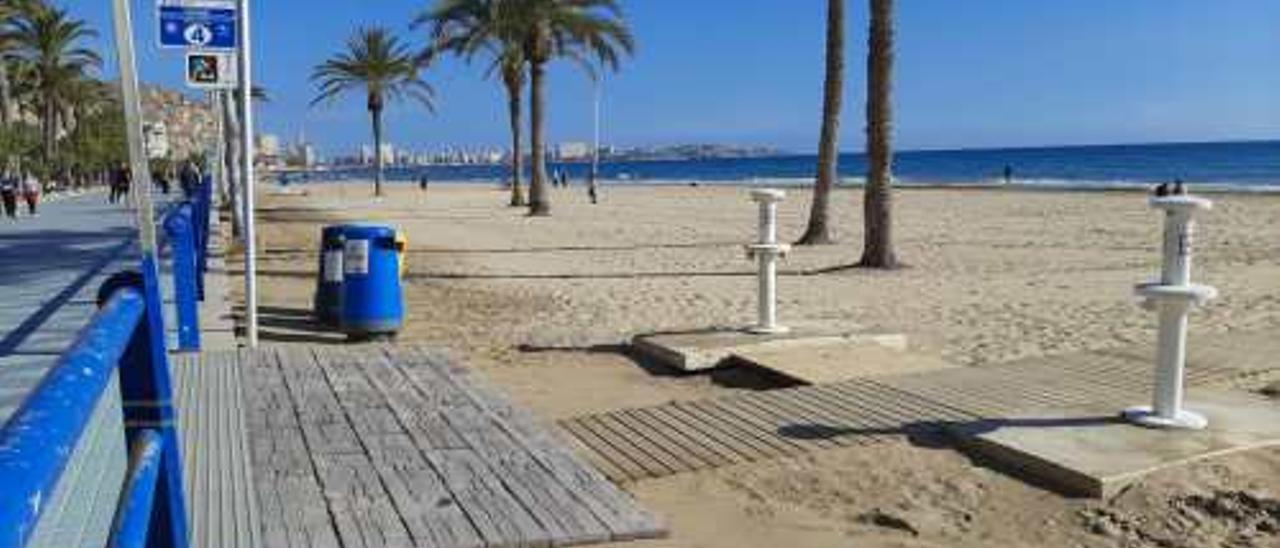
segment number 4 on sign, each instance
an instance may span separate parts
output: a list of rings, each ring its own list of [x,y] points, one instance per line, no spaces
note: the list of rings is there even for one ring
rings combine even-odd
[[[188,44],[195,46],[205,46],[212,40],[212,33],[209,28],[201,24],[191,24],[186,29],[184,35]]]

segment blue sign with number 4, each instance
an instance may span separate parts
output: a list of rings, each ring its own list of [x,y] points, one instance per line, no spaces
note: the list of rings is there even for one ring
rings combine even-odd
[[[237,47],[237,21],[236,12],[233,8],[162,5],[159,9],[159,34],[161,47],[173,48],[219,50],[231,50]]]

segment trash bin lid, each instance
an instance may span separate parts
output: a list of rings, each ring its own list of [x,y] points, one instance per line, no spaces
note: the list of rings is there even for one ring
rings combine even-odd
[[[321,238],[323,242],[337,242],[343,234],[345,229],[345,225],[327,225],[322,228],[322,236]]]
[[[388,225],[372,223],[351,223],[342,226],[342,234],[348,239],[363,239],[386,238],[393,238],[396,232],[394,228]]]

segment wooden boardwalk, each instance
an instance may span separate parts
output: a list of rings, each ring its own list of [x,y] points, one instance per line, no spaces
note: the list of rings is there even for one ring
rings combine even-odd
[[[359,350],[321,348],[284,347],[237,355],[243,369],[250,451],[263,547],[383,546],[549,546],[651,537],[664,534],[663,525],[529,418],[444,357],[421,349],[366,347]]]
[[[1152,356],[1148,348],[1125,349],[1019,361],[990,367],[953,369],[742,394],[706,400],[676,402],[644,408],[620,410],[560,421],[560,427],[579,442],[588,458],[612,480],[623,482],[804,453],[829,448],[864,444],[915,433],[938,433],[950,425],[983,419],[1013,419],[1030,408],[1053,409],[1092,403],[1111,403],[1117,411],[1127,405],[1145,403],[1151,394]],[[1266,333],[1194,338],[1189,353],[1187,380],[1190,385],[1205,385],[1280,369],[1280,337]]]

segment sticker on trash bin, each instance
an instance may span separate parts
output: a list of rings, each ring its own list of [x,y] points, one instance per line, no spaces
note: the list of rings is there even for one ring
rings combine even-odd
[[[367,275],[369,272],[369,240],[350,240],[345,242],[344,250],[343,265],[343,272],[347,275]]]
[[[324,282],[343,282],[343,253],[339,250],[325,251],[323,255],[324,273]]]

